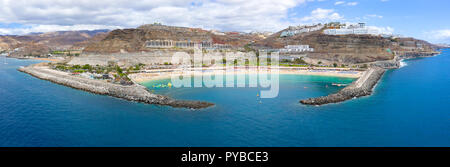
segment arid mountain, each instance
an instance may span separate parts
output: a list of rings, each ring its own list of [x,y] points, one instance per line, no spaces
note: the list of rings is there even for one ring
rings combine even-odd
[[[105,38],[108,34],[110,32],[100,32],[88,39],[80,42],[74,43],[70,49],[73,50],[82,50],[86,47],[95,43],[99,42]]]
[[[152,49],[145,47],[145,43],[149,40],[167,40],[180,41],[203,42],[210,42],[220,44],[228,44],[234,47],[241,47],[253,41],[259,40],[263,39],[260,36],[251,34],[232,33],[216,34],[209,31],[197,28],[190,28],[169,26],[150,24],[152,25],[144,25],[134,29],[121,29],[112,31],[100,42],[92,44],[84,49],[84,53],[116,53],[122,51],[131,52],[148,51]]]
[[[109,30],[97,30],[89,31],[86,30],[82,31],[62,31],[43,33],[34,33],[27,35],[20,36],[12,35],[4,36],[0,36],[0,50],[11,51],[13,56],[19,57],[24,56],[31,55],[35,56],[48,54],[48,51],[53,50],[64,50],[73,49],[74,45],[81,48],[88,45],[92,42],[99,41],[105,37]]]
[[[97,53],[106,54],[123,52],[134,53],[144,51],[154,51],[155,48],[146,47],[146,42],[153,40],[163,40],[199,42],[209,42],[213,44],[224,44],[232,46],[234,48],[243,48],[246,44],[256,49],[277,49],[282,48],[287,45],[309,45],[315,51],[306,53],[308,58],[319,61],[328,61],[330,64],[336,62],[340,64],[355,64],[372,62],[377,61],[390,60],[394,58],[394,53],[417,52],[430,52],[438,47],[424,41],[411,38],[397,38],[372,35],[327,35],[323,33],[323,29],[302,33],[297,35],[282,37],[281,35],[284,30],[266,37],[256,33],[247,33],[229,32],[223,33],[215,31],[210,31],[197,28],[192,28],[168,26],[156,24],[144,25],[134,29],[119,29],[109,32],[107,30],[85,31],[64,31],[45,33],[38,33],[22,36],[0,36],[0,50],[16,50],[13,55],[17,56],[34,55],[42,55],[51,50],[83,50],[83,53]]]

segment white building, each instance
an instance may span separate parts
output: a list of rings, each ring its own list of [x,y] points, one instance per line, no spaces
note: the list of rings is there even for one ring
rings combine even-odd
[[[309,45],[288,45],[283,49],[279,49],[280,53],[291,53],[308,52],[314,52],[314,48],[310,48]]]
[[[321,30],[325,26],[321,24],[316,24],[318,25],[308,26],[290,26],[288,29],[288,30],[282,32],[280,36],[281,37],[285,37],[292,36],[304,33],[312,32]]]
[[[148,48],[171,48],[175,47],[180,48],[190,48],[207,49],[212,50],[219,49],[217,50],[224,49],[230,49],[232,48],[231,45],[225,44],[213,44],[212,42],[206,41],[199,42],[187,41],[182,41],[164,40],[150,40],[146,42],[145,46]]]
[[[359,24],[350,25],[343,27],[339,29],[328,29],[324,30],[324,34],[331,35],[348,35],[352,34],[359,35],[366,35],[364,34],[371,35],[377,35],[380,33],[376,30],[370,29],[365,26],[365,23],[357,23]]]

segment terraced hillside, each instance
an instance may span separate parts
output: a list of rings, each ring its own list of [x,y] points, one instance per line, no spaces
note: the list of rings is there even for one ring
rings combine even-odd
[[[319,61],[327,61],[342,64],[353,64],[373,62],[377,61],[390,60],[394,58],[394,53],[397,52],[409,51],[414,52],[429,52],[433,51],[433,46],[427,42],[411,38],[386,38],[381,36],[369,35],[328,35],[324,34],[320,31],[311,32],[289,37],[280,37],[281,31],[265,39],[257,42],[252,46],[256,48],[281,48],[287,45],[308,45],[315,50],[311,53],[307,53],[307,57]]]
[[[111,32],[100,42],[92,44],[84,49],[84,53],[117,53],[122,51],[129,52],[150,51],[153,49],[145,47],[146,40],[167,40],[182,41],[201,42],[206,41],[221,44],[228,44],[237,47],[241,47],[251,42],[261,40],[262,38],[256,35],[233,33],[222,35],[217,35],[209,31],[197,28],[178,27],[161,25],[150,24],[141,26],[135,29],[119,29]]]

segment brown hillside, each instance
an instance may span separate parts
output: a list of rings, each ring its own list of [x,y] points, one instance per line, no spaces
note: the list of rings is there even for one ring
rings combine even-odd
[[[269,37],[256,43],[253,47],[260,48],[282,48],[287,45],[309,45],[316,50],[312,53],[308,53],[307,57],[315,59],[321,59],[336,62],[352,64],[359,63],[364,63],[385,60],[389,60],[394,58],[393,51],[402,51],[404,43],[414,43],[415,48],[417,43],[421,43],[425,46],[424,50],[428,51],[431,50],[429,43],[411,38],[404,38],[394,39],[371,35],[326,35],[319,31],[307,33],[290,37],[280,37],[281,32],[276,33]]]
[[[85,53],[116,53],[122,50],[128,52],[150,51],[152,48],[146,48],[145,45],[146,41],[151,40],[165,40],[184,41],[201,42],[205,41],[222,44],[229,44],[236,47],[241,47],[252,41],[262,39],[254,35],[229,34],[225,35],[215,35],[209,31],[197,28],[174,27],[172,26],[157,25],[151,24],[153,25],[144,25],[134,29],[121,29],[110,32],[107,37],[101,41],[87,46],[84,50]]]

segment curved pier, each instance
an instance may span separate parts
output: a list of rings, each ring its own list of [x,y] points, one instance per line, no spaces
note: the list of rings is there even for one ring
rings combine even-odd
[[[332,103],[336,103],[341,102],[355,98],[365,96],[371,95],[373,89],[383,75],[385,71],[385,69],[378,67],[372,67],[365,72],[360,78],[352,83],[352,84],[341,90],[337,93],[322,97],[306,99],[299,102],[306,105],[322,105]]]
[[[192,101],[176,100],[166,96],[158,95],[149,92],[147,88],[141,85],[134,84],[130,86],[126,86],[104,82],[104,81],[95,80],[73,76],[70,75],[64,72],[57,71],[49,68],[45,66],[40,66],[30,65],[32,66],[18,68],[18,71],[24,72],[40,79],[46,80],[62,85],[86,91],[97,94],[111,96],[131,101],[141,102],[149,104],[153,104],[170,106],[178,108],[183,108],[200,109],[209,107],[215,105],[212,103],[196,101]]]

